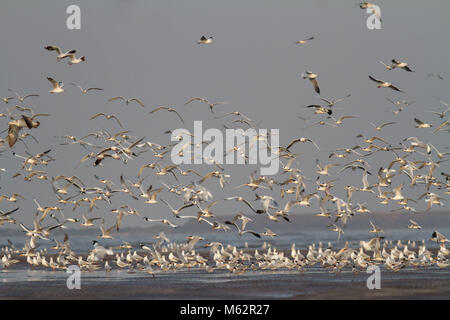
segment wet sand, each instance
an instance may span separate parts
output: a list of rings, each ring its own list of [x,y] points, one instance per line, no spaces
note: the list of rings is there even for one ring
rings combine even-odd
[[[0,283],[0,299],[161,299],[165,300],[178,299],[198,300],[211,299],[238,300],[253,299],[389,299],[450,299],[450,269],[416,269],[402,270],[396,273],[381,270],[381,289],[369,290],[365,284],[370,275],[363,272],[356,274],[350,271],[337,274],[322,271],[301,273],[297,271],[275,272],[254,272],[238,275],[217,271],[213,273],[198,272],[156,273],[155,275],[129,274],[124,271],[114,271],[108,274],[103,271],[82,274],[81,289],[69,290],[66,286],[67,275],[60,271],[54,272],[55,277],[40,281],[38,275],[31,281],[16,281]]]

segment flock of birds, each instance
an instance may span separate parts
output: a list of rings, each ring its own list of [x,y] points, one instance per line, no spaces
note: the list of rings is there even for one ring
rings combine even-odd
[[[33,225],[28,226],[21,222],[20,207],[0,210],[0,226],[14,223],[27,239],[22,249],[10,241],[0,249],[0,266],[8,268],[19,262],[26,262],[32,267],[63,270],[74,263],[85,271],[124,269],[133,272],[141,271],[149,273],[197,268],[211,272],[222,269],[239,274],[246,271],[292,269],[302,270],[315,265],[337,272],[347,267],[356,272],[374,264],[380,264],[395,272],[407,266],[421,267],[437,265],[442,268],[450,265],[446,236],[435,229],[429,240],[439,243],[439,250],[427,248],[425,238],[421,243],[387,240],[383,235],[385,231],[369,220],[371,239],[353,247],[347,241],[343,248],[333,248],[332,244],[312,244],[302,251],[293,244],[290,251],[279,250],[265,240],[274,238],[278,235],[268,228],[256,231],[246,228],[253,222],[252,215],[267,217],[268,223],[290,223],[290,212],[297,206],[319,208],[316,215],[328,221],[327,226],[340,239],[352,217],[372,213],[366,203],[351,202],[361,194],[368,194],[381,205],[399,204],[396,210],[418,215],[435,207],[444,206],[445,196],[450,194],[450,174],[438,169],[448,159],[449,152],[442,152],[431,143],[422,141],[415,136],[405,137],[394,143],[386,137],[360,134],[361,144],[334,149],[328,156],[329,163],[321,163],[317,158],[317,178],[306,176],[296,165],[298,145],[310,143],[318,152],[323,152],[317,142],[309,137],[296,137],[284,146],[270,146],[268,135],[258,135],[279,158],[282,170],[275,176],[262,176],[253,171],[248,182],[235,188],[247,188],[255,193],[255,200],[247,199],[240,195],[213,199],[213,194],[206,186],[216,180],[223,190],[230,184],[231,176],[221,164],[206,158],[214,169],[206,174],[171,163],[170,156],[174,144],[161,144],[138,137],[132,137],[117,115],[100,112],[91,116],[90,120],[102,117],[115,122],[121,129],[113,134],[103,131],[89,133],[80,138],[69,134],[60,138],[67,147],[78,145],[87,151],[80,159],[80,164],[90,162],[92,166],[108,166],[108,161],[116,160],[125,164],[142,159],[141,154],[151,151],[152,161],[142,164],[133,181],[120,174],[118,183],[94,175],[98,185],[89,187],[78,176],[51,175],[44,167],[56,160],[51,148],[32,155],[25,141],[32,139],[38,142],[32,134],[41,130],[41,119],[50,115],[34,112],[33,108],[18,105],[8,108],[14,100],[23,104],[30,99],[37,99],[40,94],[16,94],[1,99],[7,110],[0,117],[9,119],[6,138],[0,140],[0,155],[9,147],[16,158],[22,163],[21,170],[11,176],[11,180],[21,177],[27,182],[48,181],[53,191],[56,202],[43,207],[35,198],[36,210]],[[67,232],[61,242],[53,232],[65,230],[76,224],[84,228],[99,228],[98,239],[106,242],[115,236],[127,216],[134,216],[149,224],[159,224],[172,228],[182,227],[181,221],[192,221],[210,226],[213,231],[260,239],[264,243],[255,250],[207,240],[201,235],[189,235],[185,244],[172,242],[163,231],[153,236],[156,242],[133,244],[124,241],[118,246],[102,245],[95,239],[87,256],[73,252]],[[306,128],[318,125],[342,126],[344,120],[357,117],[348,115],[337,115],[335,105],[348,99],[351,95],[335,100],[322,98],[317,74],[307,70],[300,78],[309,80],[323,103],[305,106],[314,110],[308,118],[298,117],[309,123],[315,116],[319,120]],[[113,207],[114,195],[123,194],[134,201],[143,201],[148,207],[160,203],[167,207],[168,216],[161,219],[145,216],[128,204]],[[202,96],[186,100],[185,105],[203,104],[208,107],[215,119],[234,117],[232,122],[254,127],[253,121],[238,110],[217,115],[215,106],[230,104],[226,102],[212,102]],[[445,119],[450,106],[441,100],[445,110],[429,110],[437,116],[436,122],[427,123],[415,117],[416,130],[431,130],[435,135],[450,131],[449,119]],[[381,134],[386,126],[396,126],[395,117],[413,103],[405,100],[387,100],[395,107],[388,122],[377,124],[371,123],[375,131]],[[223,220],[213,212],[214,205],[229,201],[238,202],[243,208],[231,219]],[[65,52],[59,46],[45,46],[49,52],[56,52],[58,62],[69,60],[70,66],[87,62],[84,56],[77,58],[75,49]],[[339,197],[334,184],[349,172],[361,174],[362,185],[345,185],[345,196]],[[397,69],[409,76],[415,72],[407,62],[392,59],[390,64],[382,63],[388,72]],[[145,103],[138,98],[116,96],[106,100],[111,103],[134,104],[145,109]],[[4,201],[15,204],[28,200],[22,195],[15,193],[10,195],[2,188],[0,206]],[[398,93],[405,93],[394,84],[368,75],[378,88],[386,88]],[[65,90],[63,82],[47,77],[51,85],[50,94],[63,94]],[[157,106],[150,114],[163,111],[173,113],[183,123],[182,111],[173,107]],[[373,155],[383,152],[391,157],[388,163],[370,163]],[[104,91],[97,87],[84,88],[76,83],[70,82],[84,95]],[[105,218],[98,212],[108,212],[115,215],[115,223],[106,227]],[[405,191],[412,188],[423,189],[421,196],[416,199],[407,196]],[[212,45],[215,39],[203,35],[197,43],[201,45]],[[13,150],[19,141],[26,147],[25,155],[20,155]],[[244,148],[240,145],[228,150],[245,158]],[[406,228],[416,230],[423,228],[411,218]],[[163,198],[170,194],[180,200],[176,205]],[[315,39],[310,37],[296,42],[301,46]],[[8,168],[0,168],[0,178],[4,181]],[[152,173],[156,179],[151,184],[143,185]],[[66,216],[69,208],[73,213],[82,212],[81,216]],[[426,210],[416,209],[420,202],[424,202]],[[360,3],[362,9],[370,7],[370,3]],[[339,163],[334,159],[343,159],[345,163]],[[193,209],[195,214],[184,214]],[[373,170],[376,164],[376,176]],[[144,171],[150,172],[146,177]]]

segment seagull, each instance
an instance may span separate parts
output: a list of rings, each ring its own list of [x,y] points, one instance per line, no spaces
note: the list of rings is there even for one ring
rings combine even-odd
[[[382,130],[382,128],[388,125],[396,124],[398,122],[391,122],[381,123],[383,124],[376,126],[373,122],[369,123],[373,126],[375,130],[380,131]]]
[[[19,132],[20,132],[22,128],[26,127],[30,129],[39,127],[40,123],[39,121],[33,121],[34,118],[38,116],[43,116],[47,114],[35,114],[34,116],[30,117],[24,116],[23,114],[21,119],[10,121],[8,124],[8,132],[7,139],[9,146],[10,147],[15,146],[14,145],[19,137]]]
[[[233,225],[237,230],[239,234],[239,236],[241,236],[246,233],[249,233],[258,238],[261,238],[261,234],[258,233],[252,230],[244,230],[245,223],[244,225],[243,223],[243,229],[241,230],[237,224],[233,221],[225,221],[225,224]]]
[[[319,98],[323,101],[327,103],[328,107],[332,107],[339,102],[340,102],[351,96],[351,94],[348,94],[344,97],[333,101],[329,100],[328,100],[324,98]]]
[[[142,101],[137,98],[126,99],[126,98],[122,96],[118,96],[116,97],[115,97],[108,99],[108,102],[116,100],[123,100],[125,103],[127,105],[133,101],[134,101],[140,105],[140,106],[144,107],[144,105]]]
[[[199,101],[208,105],[211,111],[211,113],[214,113],[213,108],[214,106],[219,105],[226,104],[230,104],[227,102],[216,102],[212,103],[207,100],[207,99],[199,97],[195,97],[190,99],[184,104],[186,105],[194,101]]]
[[[151,114],[160,110],[167,110],[169,112],[173,112],[178,116],[182,123],[184,123],[184,121],[183,119],[177,111],[173,108],[165,106],[160,106],[155,109],[149,112],[149,114]]]
[[[327,227],[333,227],[333,231],[337,232],[338,234],[338,240],[340,240],[341,233],[342,235],[344,232],[344,230],[340,227],[335,224],[331,224]]]
[[[289,150],[295,143],[300,142],[304,143],[309,142],[310,142],[316,147],[319,152],[320,150],[320,149],[316,142],[315,143],[312,139],[304,137],[300,137],[302,138],[293,139],[288,145],[285,149],[286,151],[290,151]]]
[[[6,104],[8,104],[10,100],[16,99],[13,97],[1,97],[0,100],[2,101]]]
[[[333,167],[341,165],[339,164],[328,164],[323,167],[319,164],[319,160],[317,158],[316,160],[316,164],[319,170],[318,170],[315,172],[321,175],[329,175],[328,170]]]
[[[152,190],[152,186],[151,184],[145,192],[141,189],[142,195],[141,196],[142,198],[146,198],[148,199],[144,202],[148,204],[153,204],[158,203],[158,200],[156,198],[159,193],[164,189],[162,188],[157,188],[159,189]]]
[[[64,58],[68,56],[67,55],[74,51],[75,50],[70,50],[64,53],[62,51],[60,47],[56,46],[46,46],[45,49],[49,51],[56,51],[58,53],[57,58],[58,62],[59,61]]]
[[[320,89],[317,80],[318,75],[313,73],[310,71],[305,71],[305,73],[300,75],[304,79],[309,79],[311,82],[313,86],[316,93],[320,94]]]
[[[297,44],[304,44],[309,41],[314,39],[314,37],[312,36],[306,39],[302,40],[301,40],[294,42]]]
[[[169,226],[173,228],[175,228],[178,226],[174,224],[170,221],[166,219],[151,219],[147,217],[143,217],[144,220],[148,222],[160,222]]]
[[[309,105],[304,108],[312,108],[312,107],[316,109],[314,113],[315,114],[326,114],[331,115],[333,112],[331,108],[327,108],[323,107],[320,105]]]
[[[53,87],[53,89],[48,92],[52,93],[60,93],[64,92],[63,86],[64,86],[63,82],[59,82],[50,77],[47,77],[47,80],[51,82]]]
[[[182,206],[178,209],[174,209],[171,205],[164,200],[163,199],[159,199],[167,206],[168,206],[174,216],[175,217],[179,217],[179,214],[183,209],[188,208],[195,205],[193,204],[195,203],[189,203]]]
[[[418,223],[411,219],[409,219],[410,223],[410,225],[408,225],[408,229],[422,229],[422,228]]]
[[[392,200],[403,200],[405,199],[401,192],[401,191],[403,187],[403,183],[401,183],[393,189],[394,194],[395,194],[393,198],[390,199]]]
[[[394,59],[392,59],[391,69],[398,68],[400,68],[406,71],[410,72],[414,72],[414,71],[410,69],[408,63],[404,62],[400,62]]]
[[[330,117],[334,120],[334,125],[337,126],[341,124],[342,124],[344,119],[356,118],[356,116],[349,115],[345,115],[340,117],[338,117],[340,118],[336,120],[334,117]]]
[[[108,239],[112,239],[111,233],[114,228],[116,228],[116,224],[112,225],[110,228],[106,229],[105,230],[104,224],[104,220],[102,217],[102,223],[100,227],[101,233],[103,234],[96,236],[99,238]]]
[[[91,87],[84,89],[79,85],[73,82],[71,82],[69,83],[77,87],[81,90],[82,94],[85,94],[89,92],[89,91],[96,90],[101,91],[104,89],[96,87]]]
[[[69,65],[78,64],[82,62],[86,61],[86,60],[85,56],[79,57],[81,58],[76,58],[75,56],[76,50],[72,50],[65,54],[65,55],[62,59],[69,57],[70,58]]]
[[[384,88],[388,87],[395,91],[404,92],[393,85],[391,83],[380,80],[379,80],[375,78],[370,75],[369,74],[369,78],[373,81],[378,83],[379,85],[378,84],[377,88],[385,87]]]
[[[21,96],[16,92],[14,92],[20,102],[24,102],[24,100],[30,97],[38,97],[41,95],[37,94],[29,94],[22,96]],[[10,102],[8,101],[14,98],[3,98],[3,101],[6,103]],[[13,90],[9,89],[7,90],[11,91]]]
[[[84,214],[82,215],[83,221],[80,225],[83,226],[87,227],[90,226],[94,226],[94,221],[97,220],[104,219],[100,217],[89,218]]]
[[[121,123],[118,118],[114,114],[108,115],[102,112],[101,112],[94,115],[89,119],[92,120],[100,116],[104,116],[107,120],[114,119],[119,125],[119,126],[123,128],[123,127]]]
[[[429,128],[433,126],[432,124],[425,123],[417,118],[414,118],[414,121],[418,124],[414,127],[419,128]]]
[[[204,36],[202,36],[197,42],[197,44],[211,44],[213,41],[213,37],[211,36],[207,38]]]

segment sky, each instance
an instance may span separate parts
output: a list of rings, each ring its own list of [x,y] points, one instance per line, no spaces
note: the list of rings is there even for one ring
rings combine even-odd
[[[26,140],[29,152],[35,154],[48,149],[56,160],[43,169],[51,175],[76,175],[89,186],[100,186],[92,174],[112,180],[119,186],[120,173],[134,181],[140,165],[157,161],[148,151],[127,164],[107,159],[102,167],[93,167],[90,160],[79,166],[79,160],[89,152],[77,145],[63,146],[57,137],[72,135],[79,137],[101,130],[116,132],[121,129],[116,123],[100,118],[89,120],[97,112],[115,113],[132,136],[161,144],[170,144],[170,137],[163,131],[184,128],[193,131],[193,121],[202,120],[204,128],[223,128],[232,118],[214,119],[206,105],[196,102],[184,105],[191,97],[204,97],[211,101],[224,101],[230,104],[216,106],[216,115],[237,110],[250,117],[259,128],[280,130],[280,145],[287,145],[293,138],[306,137],[314,139],[321,148],[319,153],[312,144],[297,144],[291,150],[299,155],[295,165],[310,179],[308,192],[313,192],[317,158],[321,164],[332,162],[327,156],[336,148],[355,146],[363,142],[355,136],[362,132],[365,136],[380,135],[396,146],[404,138],[414,136],[431,143],[443,153],[449,147],[448,132],[431,133],[433,129],[416,129],[413,118],[438,125],[442,120],[427,110],[443,110],[439,100],[450,102],[449,85],[450,73],[448,59],[450,48],[448,40],[450,3],[446,1],[376,1],[382,10],[381,30],[369,30],[365,24],[369,15],[352,1],[164,1],[113,0],[109,1],[6,1],[0,3],[0,37],[2,41],[0,65],[0,97],[11,96],[9,88],[22,94],[37,93],[40,97],[29,98],[22,105],[52,116],[40,118],[41,126],[31,131],[38,141]],[[27,198],[16,203],[21,208],[15,218],[30,226],[35,212],[34,197],[44,206],[54,205],[56,200],[49,182],[42,181],[24,182],[22,178],[10,178],[21,169],[21,161],[7,147],[0,155],[0,168],[6,168],[0,179],[0,194],[20,193]],[[233,182],[222,191],[213,179],[204,182],[217,199],[238,194],[252,200],[256,196],[247,188],[233,188],[248,181],[248,176],[257,166],[229,165],[225,167]],[[346,119],[341,127],[322,126],[306,127],[320,120],[331,121],[304,106],[323,102],[319,98],[336,99],[352,94],[334,107],[335,116],[354,115],[356,119]],[[151,206],[122,195],[113,198],[113,207],[127,204],[137,209],[145,216],[172,218],[162,203]],[[65,61],[57,62],[55,53],[44,50],[46,45],[57,45],[65,50],[76,49],[78,55],[86,55],[86,63],[70,66]],[[334,193],[345,199],[345,184],[361,185],[361,173],[357,171],[335,176],[336,168],[330,178],[339,177]],[[66,8],[74,4],[81,8],[81,30],[68,30]],[[368,183],[375,183],[378,168],[390,162],[392,155],[379,153],[367,159],[374,169]],[[386,207],[376,204],[373,196],[358,194],[352,202],[367,202],[374,213],[399,208],[395,203]],[[415,73],[409,73],[402,70],[386,70],[379,61],[389,62],[393,58],[408,62]],[[243,209],[242,204],[218,203],[215,211],[218,216],[233,214]],[[146,106],[108,102],[107,99],[118,95],[140,98]],[[397,116],[389,111],[394,108],[386,99],[416,101]],[[308,80],[300,78],[307,69],[318,74],[321,95],[316,94]],[[402,89],[404,94],[376,86],[367,75],[391,82]],[[65,93],[51,95],[47,75],[65,83]],[[185,120],[183,125],[174,114],[162,111],[152,114],[147,113],[160,105],[175,107]],[[102,204],[91,215],[107,217],[107,226],[115,220],[107,205]],[[105,90],[84,95],[69,82],[75,82],[84,87],[97,86]],[[398,122],[379,133],[373,130],[370,121],[379,124],[386,121]],[[123,226],[142,226],[142,220],[137,216],[124,219]],[[316,203],[310,208],[295,207],[295,214],[318,212]],[[178,207],[182,202],[165,191],[160,196]],[[202,35],[215,37],[211,45],[198,45],[197,41]],[[404,192],[416,199],[424,190],[421,186]],[[12,150],[25,157],[26,147],[19,141]],[[205,165],[189,166],[203,174],[215,169]],[[161,185],[152,173],[143,185]],[[72,211],[67,207],[66,216],[81,217],[83,210]],[[277,189],[272,192],[257,190],[275,197],[284,206]],[[16,205],[2,201],[0,210],[12,209]],[[6,129],[9,119],[0,117],[0,130]],[[294,42],[312,36],[313,40],[301,46]],[[426,77],[436,72],[443,76],[444,80]],[[446,162],[436,172],[449,172]],[[1,103],[0,111],[15,104],[14,99],[9,106]],[[199,179],[191,177],[183,180],[186,184]],[[307,124],[297,116],[312,118]],[[426,205],[422,202],[416,206],[422,211]],[[175,183],[172,178],[164,177],[163,181]],[[406,181],[401,176],[394,184]],[[340,159],[333,159],[338,163],[346,163]]]

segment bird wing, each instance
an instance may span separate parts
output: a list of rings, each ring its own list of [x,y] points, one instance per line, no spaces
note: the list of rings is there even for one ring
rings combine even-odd
[[[118,97],[115,97],[108,99],[108,102],[120,99],[124,101],[125,101],[125,98],[121,96],[116,96]]]
[[[380,80],[379,80],[375,78],[370,75],[369,74],[369,78],[373,81],[382,84],[380,83],[384,83],[384,81]]]
[[[61,54],[62,52],[60,48],[61,47],[55,46],[46,46],[45,49],[49,51],[57,51],[58,54]]]
[[[91,120],[97,118],[97,117],[102,115],[105,116],[105,114],[101,112],[99,113],[98,113],[94,115],[89,119]]]
[[[137,102],[137,103],[143,107],[144,107],[144,105],[142,101],[136,98],[133,98],[129,100],[131,101],[129,102],[133,101]]]
[[[7,138],[9,146],[10,147],[14,146],[15,142],[16,143],[18,136],[19,133],[21,129],[21,127],[14,125],[10,125],[8,129],[8,133]]]
[[[319,95],[320,93],[320,89],[318,83],[316,79],[310,79],[311,83],[312,83],[315,90]]]
[[[391,84],[389,87],[394,90],[396,91],[403,92],[405,92],[401,90],[395,86]]]
[[[51,77],[47,77],[47,80],[51,82],[53,86],[53,88],[57,88],[58,86],[58,82],[52,78]]]

